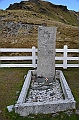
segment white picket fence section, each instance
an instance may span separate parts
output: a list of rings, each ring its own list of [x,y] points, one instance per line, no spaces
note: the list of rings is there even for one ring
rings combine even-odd
[[[0,48],[0,51],[1,53],[6,52],[6,53],[11,52],[11,53],[18,52],[29,52],[27,53],[32,52],[32,56],[0,56],[0,60],[2,61],[6,61],[11,60],[9,61],[23,60],[27,60],[25,61],[30,60],[32,60],[32,63],[30,64],[19,64],[21,63],[17,64],[0,64],[0,67],[31,67],[36,68],[37,66],[36,61],[38,58],[36,55],[36,54],[38,51],[33,45],[32,49],[28,48]],[[69,67],[79,67],[79,57],[68,57],[68,53],[73,53],[71,52],[76,53],[78,53],[79,55],[79,49],[68,49],[67,44],[66,46],[65,44],[63,49],[56,49],[56,53],[63,53],[63,54],[62,58],[61,56],[57,56],[56,55],[55,60],[59,61],[57,60],[61,60],[64,62],[61,64],[55,64],[55,67],[61,67],[65,69],[67,69]],[[78,61],[78,63],[76,64],[72,63],[74,64],[68,64],[67,62],[68,60],[73,61]]]

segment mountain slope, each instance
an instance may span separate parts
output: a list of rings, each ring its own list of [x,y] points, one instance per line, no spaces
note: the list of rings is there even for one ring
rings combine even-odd
[[[69,48],[75,48],[79,49],[79,13],[78,13],[74,11],[69,11],[66,6],[61,6],[63,5],[58,6],[48,2],[38,0],[38,1],[33,0],[30,2],[31,0],[29,0],[29,1],[17,3],[17,4],[15,3],[5,10],[0,10],[0,47],[8,47],[15,48],[13,47],[26,48],[31,48],[32,46],[39,47],[37,46],[38,36],[38,26],[42,25],[45,26],[56,26],[57,28],[56,44],[56,48],[63,48],[63,45],[67,44]],[[25,9],[29,7],[25,7],[28,6],[30,7],[30,11],[29,9]],[[14,11],[15,5],[17,10],[15,10]],[[21,8],[19,7],[20,5],[21,7]],[[18,9],[17,7],[18,5]],[[24,9],[21,9],[22,8]],[[44,12],[41,12],[42,11]]]
[[[67,8],[67,6],[57,5],[51,3],[46,1],[36,0],[38,1],[34,0],[31,0],[27,1],[22,1],[19,3],[15,3],[12,5],[11,3],[10,6],[6,9],[9,10],[27,10],[35,12],[42,14],[44,14],[54,19],[55,20],[65,23],[75,25],[79,25],[78,23],[78,19],[79,17],[77,13],[73,11],[69,11]]]

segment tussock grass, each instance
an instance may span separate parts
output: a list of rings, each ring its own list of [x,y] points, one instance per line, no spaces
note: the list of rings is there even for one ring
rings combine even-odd
[[[4,32],[5,30],[5,28],[0,28],[0,47],[15,48],[13,47],[18,48],[18,47],[21,48],[29,48],[27,47],[31,48],[32,46],[39,47],[37,46],[38,34],[38,26],[44,24],[46,24],[48,26],[55,26],[57,27],[56,44],[56,48],[62,48],[64,44],[67,44],[69,48],[74,48],[78,49],[79,47],[79,27],[77,23],[75,26],[72,25],[76,23],[75,19],[76,19],[73,14],[71,11],[71,13],[67,12],[68,13],[64,12],[63,12],[59,10],[59,13],[61,17],[62,15],[64,19],[70,20],[70,23],[69,24],[64,22],[63,23],[61,19],[60,21],[58,16],[58,19],[56,15],[58,13],[58,9],[56,12],[55,9],[53,14],[52,12],[52,16],[47,14],[42,14],[38,12],[23,10],[7,10],[3,11],[0,11],[0,16],[3,16],[2,23],[3,25],[5,22],[9,22],[13,21],[15,24],[19,22],[29,24],[35,25],[35,27],[34,28],[30,30],[28,34],[25,34],[25,30],[24,29],[20,29],[18,32],[18,35],[9,35],[9,34]]]

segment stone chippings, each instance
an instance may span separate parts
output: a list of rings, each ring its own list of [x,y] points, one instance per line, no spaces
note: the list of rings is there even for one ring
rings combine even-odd
[[[46,81],[43,81],[46,79],[44,78],[39,78],[36,80],[32,80],[31,85],[31,86],[28,96],[25,101],[28,103],[35,102],[50,102],[54,101],[63,100],[63,94],[62,90],[60,86],[59,80],[56,79],[55,81],[51,82],[50,83],[48,79],[47,83]],[[36,82],[41,80],[39,79],[42,79],[43,82]]]

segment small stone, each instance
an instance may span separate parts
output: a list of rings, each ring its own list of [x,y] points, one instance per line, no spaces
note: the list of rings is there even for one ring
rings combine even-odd
[[[76,110],[76,114],[79,114],[79,110]]]
[[[49,85],[52,85],[54,83],[49,83]]]
[[[34,119],[34,116],[30,116],[28,117]]]
[[[53,112],[52,117],[58,116],[60,114],[58,113],[54,113]]]
[[[16,95],[19,94],[19,91],[16,91]]]
[[[7,106],[7,108],[9,112],[13,111],[14,105],[9,105],[11,106]]]
[[[61,120],[63,117],[63,115],[61,115]]]
[[[42,102],[44,100],[42,98],[38,101]]]
[[[40,96],[37,97],[40,98]]]
[[[35,98],[33,101],[33,102],[37,102]]]
[[[26,79],[27,75],[26,76],[25,74],[24,79]]]
[[[54,91],[53,93],[50,93],[50,97],[51,96],[55,95]]]
[[[48,87],[47,86],[43,86],[42,89],[47,89]]]

